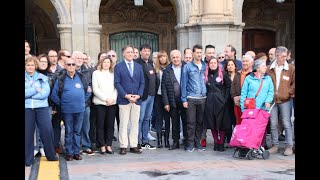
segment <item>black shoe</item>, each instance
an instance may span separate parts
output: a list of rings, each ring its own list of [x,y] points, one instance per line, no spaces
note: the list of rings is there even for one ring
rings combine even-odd
[[[218,144],[217,146],[217,150],[221,152],[225,151],[225,149],[224,144]]]
[[[79,154],[75,154],[73,157],[73,159],[78,160],[82,160],[82,158]]]
[[[138,144],[137,147],[138,149],[142,149],[141,146],[141,144]]]
[[[113,137],[113,141],[117,141],[117,139],[114,135]]]
[[[179,149],[180,148],[179,143],[179,141],[175,141],[177,142],[173,142],[172,146],[168,149],[170,150]]]
[[[71,155],[66,155],[65,158],[67,161],[72,161],[73,160],[73,156]]]
[[[53,158],[47,158],[48,161],[58,161],[59,160],[58,156],[54,156]]]
[[[214,144],[214,149],[212,150],[217,151],[218,149],[218,144]]]
[[[130,148],[130,151],[128,152],[139,154],[143,153],[142,152],[142,150],[137,148],[138,147],[133,147],[135,148]]]
[[[120,155],[124,155],[127,154],[127,148],[120,148]]]
[[[106,150],[106,153],[110,154],[114,154],[114,152],[112,151]]]
[[[280,134],[278,138],[278,141],[285,141],[285,135],[284,134]]]

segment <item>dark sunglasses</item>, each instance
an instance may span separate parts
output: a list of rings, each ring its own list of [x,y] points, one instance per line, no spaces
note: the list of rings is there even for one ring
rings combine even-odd
[[[65,65],[69,66],[75,66],[77,64],[73,63],[69,63]]]
[[[69,58],[72,56],[68,55],[61,55]]]
[[[218,59],[221,59],[226,57],[218,57]]]
[[[109,59],[111,57],[115,57],[115,55],[108,55]]]

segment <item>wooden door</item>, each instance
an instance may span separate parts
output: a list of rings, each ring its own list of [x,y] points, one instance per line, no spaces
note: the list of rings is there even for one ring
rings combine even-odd
[[[247,29],[249,30],[244,30],[242,34],[242,54],[244,54],[248,51],[251,50],[255,52],[256,54],[260,52],[263,52],[267,54],[270,48],[275,47],[275,32],[267,30],[251,29]]]

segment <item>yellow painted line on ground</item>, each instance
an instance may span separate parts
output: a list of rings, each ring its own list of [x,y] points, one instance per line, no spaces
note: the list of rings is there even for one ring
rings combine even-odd
[[[59,161],[47,161],[46,157],[41,157],[40,160],[38,175],[38,180],[59,180],[60,178],[60,174]]]

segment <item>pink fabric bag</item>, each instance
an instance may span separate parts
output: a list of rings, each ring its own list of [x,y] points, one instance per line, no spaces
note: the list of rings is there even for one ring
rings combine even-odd
[[[243,113],[241,117],[242,121],[240,125],[236,125],[233,131],[233,132],[229,145],[232,146],[237,147],[241,147],[257,149],[260,147],[264,134],[270,115],[269,113],[261,109],[248,109],[243,112]]]

